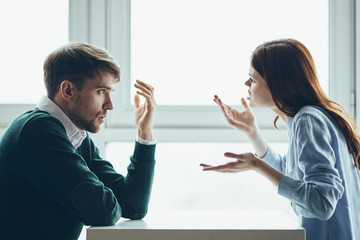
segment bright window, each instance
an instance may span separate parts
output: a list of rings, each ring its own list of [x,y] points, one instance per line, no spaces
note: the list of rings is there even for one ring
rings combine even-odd
[[[1,85],[0,104],[9,103],[36,103],[45,92],[43,77],[43,63],[47,55],[55,49],[68,42],[69,16],[68,5],[68,1],[64,0],[30,0],[6,0],[0,2],[0,24],[1,34],[0,43],[2,50],[0,61],[0,70],[2,78]]]
[[[304,43],[313,55],[321,85],[328,93],[329,33],[329,5],[328,0],[303,0],[299,1],[291,0],[248,0],[244,1],[234,0],[131,0],[131,80],[141,79],[152,84],[156,90],[157,103],[161,105],[213,105],[212,98],[214,94],[219,94],[228,104],[239,104],[240,98],[247,96],[247,88],[243,85],[247,78],[251,53],[258,45],[266,41],[282,38],[294,38]]]
[[[114,49],[120,41],[123,45],[122,51],[116,52],[125,73],[125,80],[130,82],[121,86],[130,93],[124,101],[118,101],[122,106],[108,126],[114,127],[123,126],[123,132],[114,133],[115,129],[107,131],[106,159],[110,160],[120,172],[125,173],[129,162],[125,161],[133,152],[133,143],[120,136],[134,136],[125,133],[132,120],[131,106],[123,102],[132,101],[134,79],[138,79],[148,82],[155,87],[156,100],[158,104],[155,122],[155,135],[158,140],[156,155],[157,162],[150,209],[209,209],[240,208],[255,209],[262,208],[271,209],[278,208],[292,214],[289,201],[279,196],[270,182],[262,176],[251,171],[237,174],[204,173],[198,165],[202,162],[217,164],[227,161],[223,156],[224,151],[243,152],[254,151],[249,143],[243,143],[247,139],[237,140],[235,136],[242,135],[229,127],[218,109],[212,101],[213,95],[218,93],[228,104],[238,105],[241,97],[247,97],[247,88],[243,85],[248,76],[249,63],[252,52],[257,46],[265,41],[282,38],[295,38],[304,43],[313,55],[321,84],[328,93],[329,65],[329,5],[327,0],[314,1],[310,0],[297,1],[293,0],[250,0],[246,1],[230,0],[152,0],[131,0],[129,23],[122,27],[123,35],[130,34],[130,38],[120,38],[111,45]],[[287,150],[286,131],[275,134],[272,130],[265,134],[274,150],[284,154]],[[273,115],[266,111],[256,112],[261,128],[273,129],[272,124]],[[285,133],[280,143],[275,144],[275,135]],[[127,115],[130,122],[122,121]],[[130,47],[129,57],[124,57]]]
[[[200,163],[221,164],[231,160],[224,158],[223,153],[227,151],[238,153],[253,151],[251,145],[247,143],[219,143],[191,142],[185,143],[173,142],[171,143],[158,143],[156,153],[156,166],[152,194],[149,208],[153,211],[168,209],[278,209],[293,215],[290,205],[290,201],[278,195],[275,187],[264,177],[252,171],[234,174],[227,174],[211,172],[203,172]],[[134,142],[112,142],[107,144],[106,153],[106,159],[110,161],[116,170],[123,174],[126,174],[126,168],[130,162],[129,157],[133,152]],[[287,150],[287,144],[283,143],[270,143],[274,150],[284,155]]]

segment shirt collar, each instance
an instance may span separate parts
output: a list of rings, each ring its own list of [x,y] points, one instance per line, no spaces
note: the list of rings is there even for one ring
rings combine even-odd
[[[86,135],[85,131],[80,131],[69,118],[54,102],[47,97],[46,96],[42,96],[36,107],[43,111],[47,112],[51,115],[57,118],[64,126],[68,137],[70,141],[75,148],[78,148],[86,137]]]

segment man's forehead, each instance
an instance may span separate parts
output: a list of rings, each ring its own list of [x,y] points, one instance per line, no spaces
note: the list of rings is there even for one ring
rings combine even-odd
[[[99,73],[95,78],[91,79],[89,79],[86,81],[88,85],[89,85],[96,88],[109,88],[114,89],[115,80],[115,76],[111,73],[104,72],[100,73],[99,71]]]

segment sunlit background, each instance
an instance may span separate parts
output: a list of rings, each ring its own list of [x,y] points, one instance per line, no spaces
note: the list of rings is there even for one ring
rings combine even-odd
[[[242,86],[248,76],[249,60],[255,47],[265,41],[282,38],[295,38],[303,42],[312,52],[323,88],[328,92],[328,1],[262,0],[241,1],[233,0],[131,0],[131,79],[145,79],[155,87],[157,103],[161,105],[210,105],[214,93],[221,95],[231,104],[238,104],[240,97],[246,96],[246,88]],[[226,161],[222,155],[226,151],[242,152],[253,150],[249,144],[221,143],[160,143],[157,150],[157,170],[151,204],[154,208],[264,208],[283,207],[283,202],[276,192],[263,177],[250,173],[228,175],[200,172],[200,162],[216,163]],[[45,94],[42,72],[43,61],[50,52],[68,42],[69,16],[67,0],[38,0],[34,1],[16,0],[3,2],[0,11],[0,26],[4,34],[0,41],[2,48],[2,55],[0,69],[2,73],[0,103],[36,103],[41,95]],[[124,172],[128,157],[132,153],[133,143],[119,142],[108,142],[105,155],[120,171]],[[280,143],[275,146],[280,152],[286,153],[287,143]]]
[[[1,85],[0,104],[9,103],[15,104],[22,103],[36,103],[40,98],[40,96],[45,94],[45,89],[43,79],[43,63],[47,55],[55,49],[69,42],[69,13],[68,9],[69,3],[65,0],[6,0],[0,2],[0,22],[1,36],[0,40],[1,52],[0,64],[1,80]]]
[[[242,0],[131,0],[131,81],[138,79],[145,80],[155,87],[157,104],[162,105],[206,106],[212,104],[212,96],[217,93],[230,104],[239,104],[240,98],[248,94],[243,82],[248,78],[249,63],[251,55],[256,46],[266,41],[282,38],[295,38],[304,43],[309,49],[313,56],[321,85],[328,93],[329,64],[328,0]],[[249,143],[227,143],[207,142],[205,138],[203,142],[158,142],[156,156],[157,162],[153,190],[150,205],[150,212],[159,209],[279,209],[294,217],[288,200],[277,195],[276,188],[262,176],[251,172],[236,174],[223,174],[201,171],[200,163],[220,164],[227,161],[222,154],[226,151],[241,152],[254,151]],[[43,62],[49,53],[69,41],[69,3],[65,0],[1,0],[0,21],[2,54],[0,59],[1,85],[0,104],[13,104],[36,103],[45,92],[42,69]],[[134,146],[134,142],[107,142],[103,156],[111,162],[118,171],[125,174]],[[278,152],[285,154],[287,149],[287,143],[269,143]],[[129,89],[131,97],[134,91]]]
[[[247,89],[243,84],[247,80],[251,54],[257,46],[266,41],[284,38],[294,38],[304,43],[313,55],[321,84],[325,91],[328,92],[328,1],[324,0],[270,0],[250,0],[246,1],[230,0],[132,0],[131,5],[131,80],[142,79],[154,85],[157,95],[157,103],[164,105],[207,105],[212,104],[212,98],[215,93],[221,96],[230,104],[239,104],[240,98],[247,96]]]

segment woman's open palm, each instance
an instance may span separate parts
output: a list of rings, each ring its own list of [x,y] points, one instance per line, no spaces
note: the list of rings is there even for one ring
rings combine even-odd
[[[251,109],[246,102],[244,98],[241,99],[241,102],[244,108],[244,111],[239,111],[223,103],[220,98],[216,95],[214,97],[214,101],[218,104],[224,115],[224,116],[230,125],[242,131],[245,131],[249,135],[256,126],[255,119],[255,117]]]

